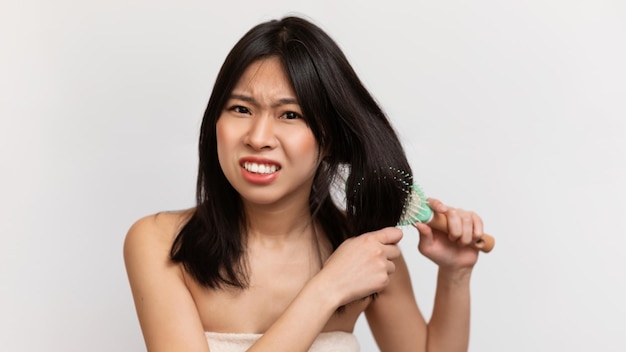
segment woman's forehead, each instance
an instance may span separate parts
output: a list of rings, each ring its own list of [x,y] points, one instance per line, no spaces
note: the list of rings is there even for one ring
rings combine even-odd
[[[251,99],[260,102],[264,102],[273,104],[277,102],[284,104],[287,103],[297,103],[297,98],[288,75],[287,75],[282,63],[279,58],[273,57],[255,61],[246,69],[233,89],[231,97],[236,97],[244,99],[242,100]]]

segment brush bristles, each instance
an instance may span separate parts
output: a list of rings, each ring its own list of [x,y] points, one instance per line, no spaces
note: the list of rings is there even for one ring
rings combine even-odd
[[[417,183],[415,183],[411,174],[405,171],[390,167],[389,168],[395,175],[393,179],[401,190],[406,193],[406,198],[400,219],[397,224],[399,226],[411,225],[418,222],[424,223],[428,223],[434,215],[432,209],[428,206],[426,197],[424,193]],[[361,182],[357,182],[353,191],[356,196],[357,190],[365,179],[361,178]],[[387,179],[387,176],[383,176],[383,179]],[[373,173],[377,173],[375,169]]]
[[[417,222],[427,223],[432,219],[433,213],[430,207],[428,206],[426,196],[422,190],[414,181],[412,176],[407,172],[390,167],[390,170],[395,171],[397,175],[393,179],[397,181],[400,188],[407,193],[407,197],[403,209],[402,215],[398,223],[399,226],[411,225]]]
[[[410,225],[417,222],[426,223],[432,219],[433,213],[430,207],[428,206],[426,198],[420,187],[416,183],[412,183],[410,189],[410,194],[405,204],[402,216],[398,224],[400,226]]]

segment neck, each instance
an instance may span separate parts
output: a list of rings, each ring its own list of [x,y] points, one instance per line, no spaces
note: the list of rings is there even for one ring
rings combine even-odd
[[[312,221],[308,203],[301,204],[298,206],[291,205],[273,206],[248,204],[244,204],[247,220],[247,233],[248,239],[257,239],[281,241],[300,237],[311,233]]]

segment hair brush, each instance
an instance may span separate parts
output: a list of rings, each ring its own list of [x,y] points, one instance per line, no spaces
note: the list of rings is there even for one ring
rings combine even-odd
[[[398,174],[394,179],[400,183],[403,190],[408,193],[407,199],[404,206],[402,215],[398,223],[399,226],[414,225],[417,223],[424,223],[439,231],[448,232],[448,224],[447,217],[443,214],[434,212],[428,204],[427,199],[423,191],[413,180],[412,176],[406,172],[395,169]],[[495,244],[495,238],[487,234],[483,234],[480,238],[472,243],[473,247],[483,252],[487,253],[491,251]],[[390,168],[392,171],[395,168]]]

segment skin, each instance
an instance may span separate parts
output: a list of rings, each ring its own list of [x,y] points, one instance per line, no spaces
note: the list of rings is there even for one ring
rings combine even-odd
[[[278,59],[268,58],[251,65],[236,86],[217,124],[218,156],[226,177],[241,195],[249,221],[246,248],[250,287],[245,290],[226,289],[214,290],[199,286],[180,265],[169,261],[169,251],[176,235],[193,210],[147,216],[136,222],[128,232],[124,246],[124,257],[137,312],[148,351],[209,351],[203,331],[264,334],[248,351],[306,351],[321,331],[353,331],[357,319],[364,311],[381,351],[467,351],[469,337],[469,280],[479,253],[468,244],[482,233],[482,221],[476,213],[446,206],[441,201],[430,199],[431,206],[448,217],[449,233],[436,232],[426,225],[417,225],[420,235],[419,251],[439,266],[435,303],[430,323],[425,321],[415,301],[407,267],[397,244],[403,236],[399,228],[387,228],[348,239],[333,253],[321,230],[311,221],[308,199],[314,174],[320,159],[317,142],[303,119],[293,91]],[[277,165],[279,170],[269,183],[250,182],[240,160],[251,157],[259,158]],[[380,294],[374,301],[366,297],[376,292]],[[344,305],[346,311],[336,315],[337,308]]]

